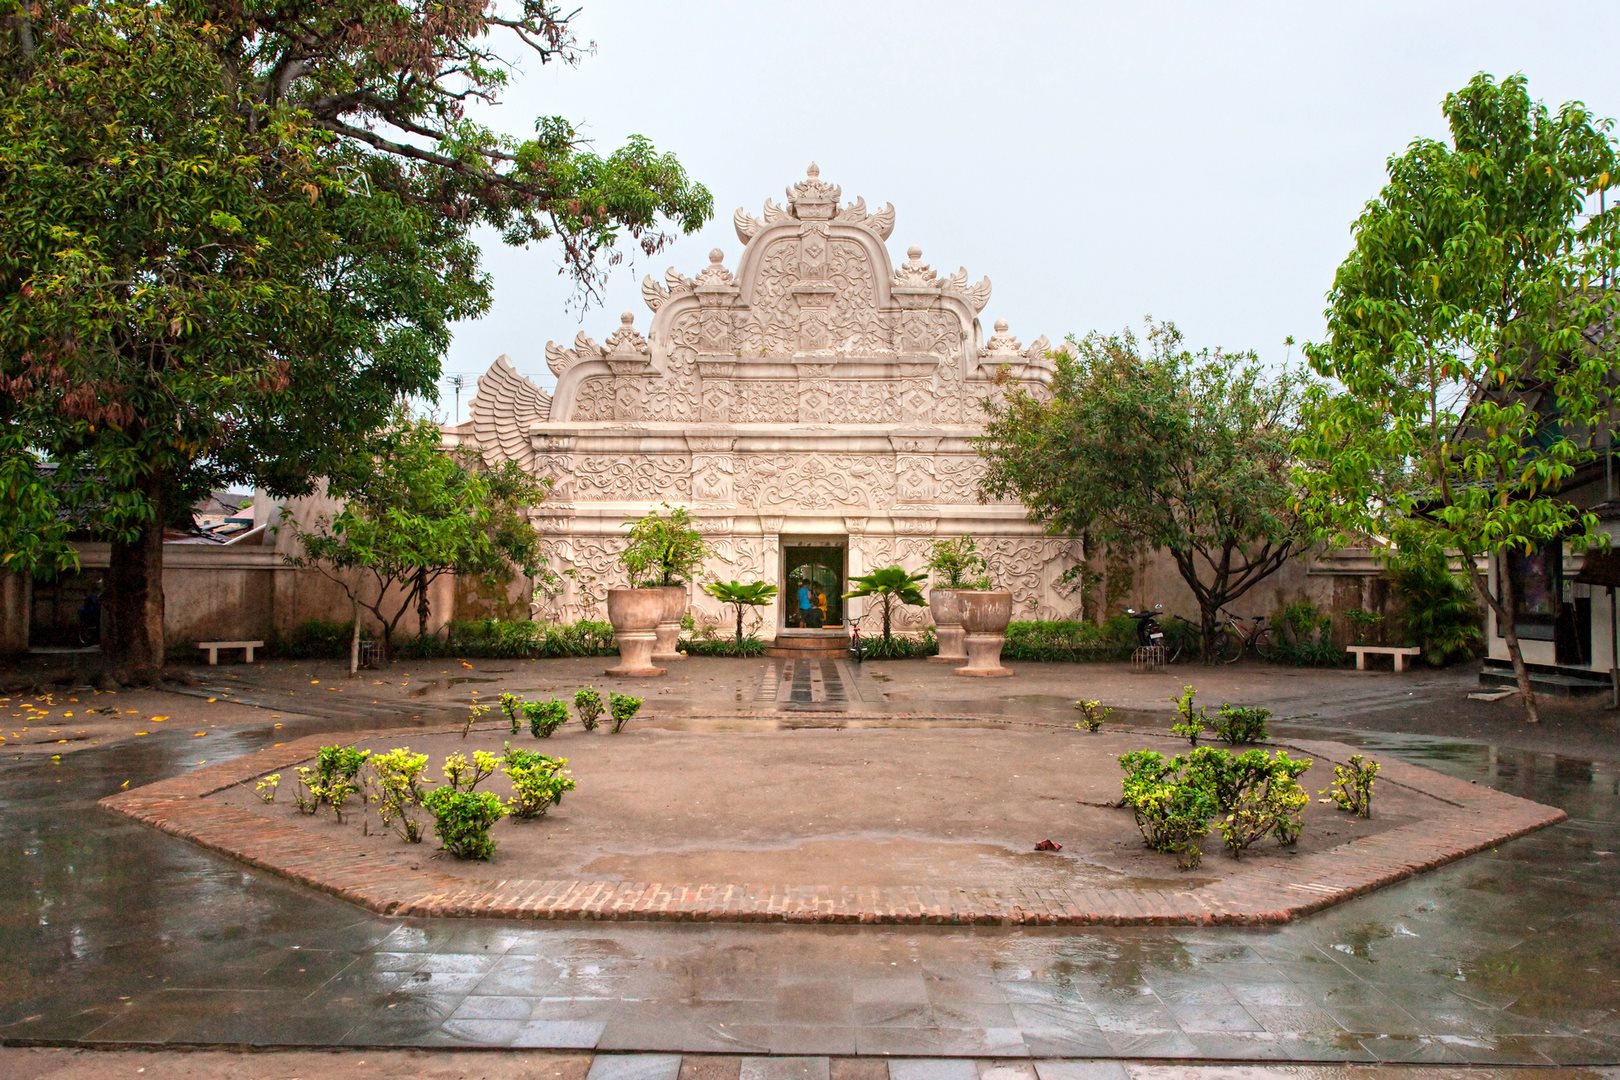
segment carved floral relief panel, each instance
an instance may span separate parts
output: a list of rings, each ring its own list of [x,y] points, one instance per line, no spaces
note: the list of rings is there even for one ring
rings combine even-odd
[[[738,504],[743,507],[824,510],[835,508],[863,508],[883,506],[891,500],[894,486],[892,464],[874,455],[783,454],[772,456],[751,456],[740,458],[736,491]]]
[[[575,487],[578,497],[610,501],[633,499],[664,501],[673,497],[688,498],[691,493],[690,463],[686,457],[673,455],[624,456],[620,455],[580,455],[576,462]]]
[[[767,245],[759,262],[750,309],[747,317],[737,329],[736,338],[744,356],[789,355],[796,351],[798,339],[798,321],[791,290],[801,279],[797,237],[780,237]]]

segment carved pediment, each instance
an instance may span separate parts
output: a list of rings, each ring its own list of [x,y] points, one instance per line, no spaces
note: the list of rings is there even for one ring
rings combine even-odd
[[[972,281],[964,267],[946,276],[923,261],[921,249],[913,245],[898,266],[885,245],[897,218],[892,202],[872,210],[863,196],[843,204],[840,186],[827,181],[813,162],[802,179],[785,187],[785,203],[767,201],[758,217],[737,209],[731,220],[745,249],[731,266],[719,248],[690,276],[673,268],[642,281],[641,293],[654,318],[644,337],[628,320],[600,347],[582,334],[572,350],[548,347],[548,361],[559,377],[558,408],[571,420],[818,423],[853,413],[869,422],[960,422],[972,412],[973,382],[988,380],[987,358],[1010,369],[1013,380],[1049,381],[1044,348],[1028,352],[1003,329],[986,339],[978,320],[992,293],[989,277]],[[581,369],[579,360],[600,357],[607,365]]]

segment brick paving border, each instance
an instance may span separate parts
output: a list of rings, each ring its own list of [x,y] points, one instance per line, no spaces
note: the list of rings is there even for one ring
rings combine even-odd
[[[692,921],[836,924],[1055,926],[1108,925],[1257,925],[1285,923],[1561,821],[1566,812],[1394,759],[1383,759],[1378,780],[1411,788],[1435,799],[1436,813],[1424,820],[1216,883],[1187,890],[1156,889],[948,888],[912,886],[803,886],[760,883],[619,882],[602,880],[471,879],[395,865],[367,867],[350,848],[291,820],[279,821],[205,797],[240,782],[307,762],[332,736],[317,734],[102,799],[101,805],[184,839],[382,914],[556,920]],[[1316,760],[1343,763],[1357,749],[1335,742],[1291,740],[1285,745]],[[840,720],[894,721],[897,717],[840,715]],[[380,733],[357,733],[346,737],[356,742]]]

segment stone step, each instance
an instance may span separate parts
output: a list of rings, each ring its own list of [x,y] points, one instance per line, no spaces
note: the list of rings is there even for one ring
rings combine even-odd
[[[840,658],[847,654],[849,639],[846,631],[840,629],[835,631],[825,631],[818,633],[779,634],[766,648],[766,655],[771,657]]]

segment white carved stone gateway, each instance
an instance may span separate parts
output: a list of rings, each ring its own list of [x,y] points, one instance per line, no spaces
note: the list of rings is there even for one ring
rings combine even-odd
[[[971,442],[981,430],[981,401],[1012,386],[1044,392],[1053,368],[1046,337],[1024,348],[1001,320],[986,341],[978,317],[991,296],[989,278],[970,283],[966,270],[939,277],[914,245],[896,268],[885,245],[896,224],[892,203],[870,212],[862,198],[841,206],[841,192],[810,165],[805,179],[787,188],[786,207],[767,201],[758,219],[739,209],[732,218],[743,249],[733,272],[717,248],[694,278],[669,270],[662,283],[646,277],[641,292],[653,315],[644,336],[629,312],[601,345],[582,332],[567,349],[548,342],[545,359],[557,385],[549,395],[500,357],[479,380],[467,422],[446,429],[447,441],[474,444],[493,460],[512,460],[554,484],[533,518],[565,587],[549,618],[603,617],[605,589],[627,583],[618,562],[627,523],[662,503],[689,506],[715,551],[703,580],[766,580],[782,587],[760,633],[841,625],[849,615],[829,593],[852,577],[892,563],[919,569],[934,539],[971,534],[989,560],[997,584],[1013,591],[1016,618],[1079,618],[1079,598],[1058,586],[1061,575],[1083,557],[1078,540],[1049,537],[1014,503],[980,503],[981,462]],[[904,630],[926,625],[927,609],[904,609],[897,623]],[[696,611],[717,622],[725,613],[695,588]],[[804,591],[819,610],[800,610]]]

